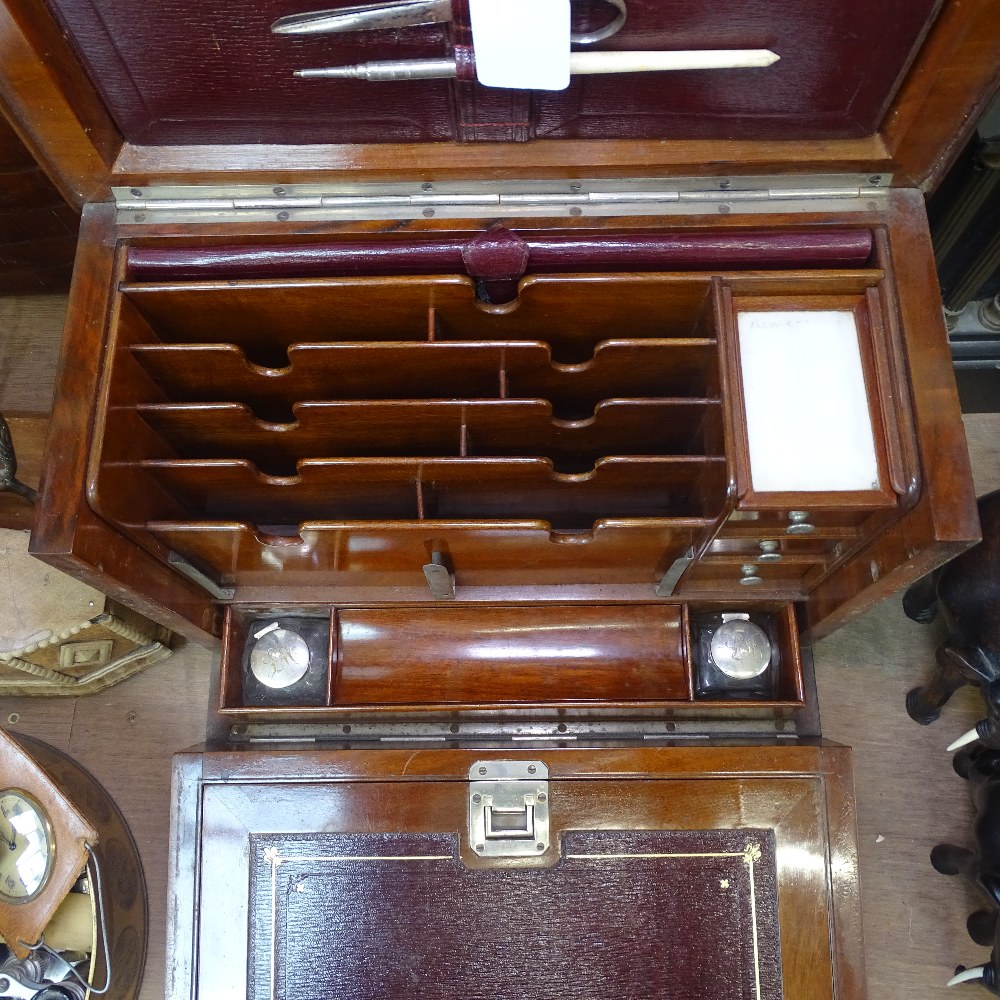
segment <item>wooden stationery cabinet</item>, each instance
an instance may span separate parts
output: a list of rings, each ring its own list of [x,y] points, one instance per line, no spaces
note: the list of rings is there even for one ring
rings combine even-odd
[[[739,950],[710,996],[862,996],[848,752],[821,744],[807,645],[976,541],[975,502],[922,204],[998,81],[996,4],[919,1],[876,14],[851,0],[712,0],[711,4],[626,0],[626,22],[591,47],[597,52],[766,49],[780,58],[765,67],[574,76],[566,91],[499,90],[476,83],[467,4],[439,5],[425,23],[312,36],[273,34],[271,23],[300,10],[291,0],[255,4],[5,0],[0,7],[0,106],[67,198],[84,212],[32,552],[189,638],[222,642],[216,716],[229,747],[177,758],[170,996],[386,996],[410,983],[419,995],[467,995],[486,953],[502,956],[498,994],[603,996],[605,982],[636,974],[625,953],[638,934],[690,971],[739,937]],[[669,930],[685,918],[650,889],[636,911],[672,913],[641,932],[595,914],[637,880],[669,884],[700,913],[694,952],[685,956]],[[451,61],[452,79],[303,79],[296,69],[415,58]],[[508,936],[481,941],[452,920],[438,939],[405,931],[501,898],[502,926],[516,927],[510,899],[537,905]],[[509,972],[533,932],[546,933],[556,986]],[[598,32],[610,17],[607,0],[578,1],[571,12],[575,33]],[[540,916],[570,884],[580,895],[556,925]],[[337,968],[310,980],[308,956],[333,950]],[[727,889],[759,893],[760,910],[725,904]],[[588,966],[570,946],[592,934],[600,944]],[[655,976],[628,995],[668,995]],[[447,990],[425,977],[429,966],[446,970]],[[315,908],[312,891],[345,905]]]

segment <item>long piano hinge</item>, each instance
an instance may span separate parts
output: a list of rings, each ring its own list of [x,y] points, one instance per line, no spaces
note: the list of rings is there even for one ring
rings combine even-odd
[[[885,174],[849,174],[706,178],[650,178],[601,180],[429,182],[371,184],[243,186],[232,188],[205,186],[155,186],[114,189],[119,222],[133,224],[235,221],[273,221],[293,223],[333,220],[563,216],[734,214],[782,212],[863,211],[878,208],[887,196],[892,176]]]

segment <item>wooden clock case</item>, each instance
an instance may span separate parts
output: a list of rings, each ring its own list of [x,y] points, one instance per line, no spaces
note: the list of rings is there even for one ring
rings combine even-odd
[[[21,901],[11,902],[5,899],[3,937],[14,954],[21,960],[29,956],[31,946],[38,942],[64,896],[71,890],[89,860],[88,846],[97,844],[98,832],[63,789],[57,785],[40,764],[24,756],[21,747],[4,735],[0,740],[0,778],[5,789],[13,789],[31,796],[32,803],[37,805],[48,827],[51,855],[43,881],[38,890]]]
[[[300,87],[294,67],[467,51],[464,6],[452,26],[285,44],[266,32],[271,19],[298,8],[275,0],[229,17],[225,6],[99,3],[0,4],[0,106],[83,220],[32,552],[197,642],[223,641],[216,718],[228,749],[177,758],[170,996],[248,995],[240,974],[223,989],[209,954],[248,954],[216,916],[252,905],[251,855],[232,851],[260,834],[253,801],[293,814],[277,789],[296,788],[307,806],[287,836],[451,833],[453,856],[473,871],[478,855],[464,828],[469,768],[481,761],[544,764],[552,784],[552,847],[502,868],[559,868],[560,837],[576,829],[776,830],[776,884],[785,997],[863,996],[848,752],[821,743],[807,646],[978,540],[975,502],[923,205],[997,85],[1000,12],[993,2],[913,4],[879,24],[858,4],[629,2],[630,22],[611,48],[767,44],[783,57],[774,76],[575,80],[563,95],[490,91],[469,80]],[[850,311],[855,324],[876,471],[870,485],[805,493],[755,489],[742,384],[740,315],[771,311]],[[772,692],[739,700],[698,692],[697,623],[722,611],[770,616],[778,667]],[[244,647],[257,622],[305,615],[325,639],[318,695],[307,703],[261,704],[247,690]],[[795,958],[792,910],[811,914],[815,959]],[[795,859],[818,863],[808,902],[795,887]],[[687,807],[653,805],[666,781]]]
[[[103,911],[99,909],[97,892],[90,894],[93,912],[93,943],[90,963],[82,968],[89,982],[103,985],[110,977],[109,1000],[132,1000],[139,995],[147,947],[147,891],[138,849],[126,823],[113,800],[91,774],[63,752],[31,736],[6,734],[30,759],[31,770],[37,767],[72,805],[75,816],[73,823],[81,842],[90,844],[90,854],[84,849],[60,851],[52,877],[71,887],[85,868],[92,887],[101,881]],[[4,743],[3,752],[4,780],[13,784],[32,781],[22,756],[12,756]],[[34,916],[43,929],[52,917],[54,907]],[[58,799],[43,802],[53,816],[62,811]],[[33,932],[23,938],[34,942],[38,935]]]

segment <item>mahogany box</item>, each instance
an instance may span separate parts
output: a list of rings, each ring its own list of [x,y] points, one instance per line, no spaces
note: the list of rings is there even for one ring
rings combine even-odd
[[[467,3],[430,5],[426,22],[303,36],[272,32],[276,18],[304,12],[293,0],[194,3],[189,0],[2,0],[0,13],[0,108],[83,221],[31,551],[193,641],[221,642],[214,747],[177,757],[173,809],[169,996],[199,997],[575,996],[863,997],[849,750],[822,743],[808,645],[978,540],[975,501],[922,201],[956,155],[998,82],[1000,11],[991,0],[915,0],[876,12],[851,0],[576,0],[573,32],[598,33],[625,6],[625,23],[590,51],[769,50],[770,66],[574,76],[561,92],[479,85]],[[394,81],[299,77],[297,69],[436,58],[453,77]]]

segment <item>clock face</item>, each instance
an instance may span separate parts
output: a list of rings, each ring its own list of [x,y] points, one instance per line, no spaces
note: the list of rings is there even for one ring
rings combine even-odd
[[[52,867],[54,851],[51,825],[40,805],[30,796],[21,790],[8,789],[0,791],[0,900],[11,902],[26,902],[38,895],[45,885]]]

